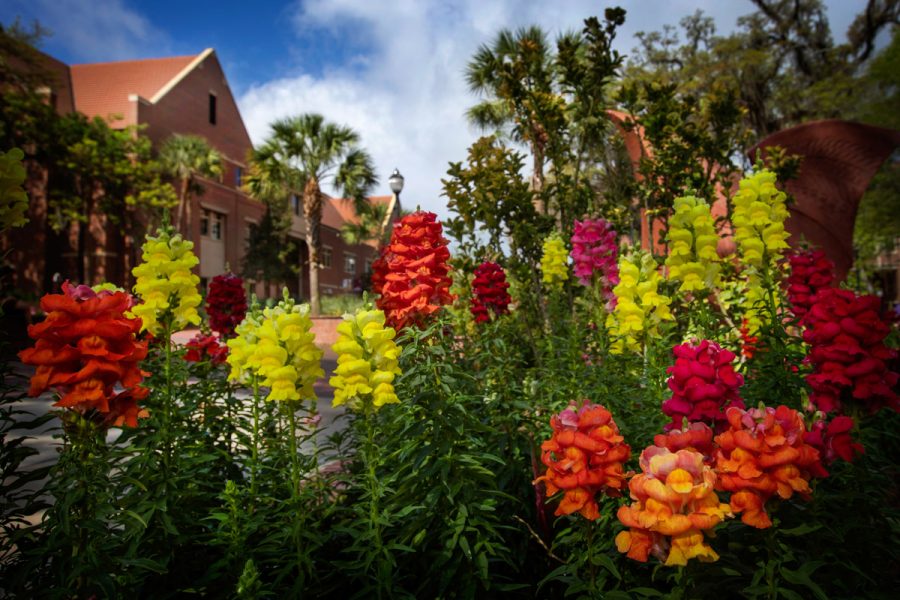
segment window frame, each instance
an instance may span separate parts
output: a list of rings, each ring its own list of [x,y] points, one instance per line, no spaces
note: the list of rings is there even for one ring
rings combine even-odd
[[[357,259],[358,257],[354,254],[348,253],[344,253],[344,273],[355,276],[357,273],[358,263]],[[352,261],[353,270],[348,270],[348,261]]]

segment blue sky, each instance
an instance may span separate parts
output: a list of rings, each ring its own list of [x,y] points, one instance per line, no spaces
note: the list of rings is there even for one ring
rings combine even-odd
[[[700,8],[715,19],[719,34],[732,29],[738,16],[754,11],[750,0],[622,0],[605,3],[594,0],[563,0],[552,4],[544,0],[321,0],[216,2],[156,0],[3,0],[0,4],[0,21],[7,24],[19,15],[26,23],[36,19],[53,32],[41,49],[70,64],[193,54],[213,46],[219,56],[254,143],[264,140],[271,120],[305,112],[320,112],[329,119],[355,128],[374,159],[383,184],[374,193],[388,194],[386,180],[395,166],[407,177],[402,199],[406,206],[420,205],[447,217],[440,180],[446,174],[447,162],[464,160],[467,147],[481,135],[464,121],[463,111],[476,100],[466,88],[462,75],[465,65],[480,43],[489,43],[499,28],[538,24],[552,33],[580,28],[584,18],[601,13],[604,6],[619,4],[629,12],[616,47],[625,54],[635,46],[634,32],[661,29]],[[840,40],[853,16],[865,6],[865,0],[826,0],[834,36]]]

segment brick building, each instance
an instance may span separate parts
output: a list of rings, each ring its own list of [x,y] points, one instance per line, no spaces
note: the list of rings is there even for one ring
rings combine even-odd
[[[188,237],[193,240],[200,262],[197,271],[204,283],[228,268],[240,271],[251,225],[260,222],[265,207],[240,190],[252,144],[221,65],[213,49],[206,49],[199,55],[68,66],[44,54],[47,67],[56,77],[52,85],[40,90],[61,114],[74,110],[92,117],[105,118],[114,129],[138,125],[156,148],[174,133],[200,135],[223,155],[223,175],[220,181],[195,176],[204,192],[192,195],[192,221],[188,226]],[[31,223],[11,239],[2,240],[4,249],[10,249],[20,288],[40,293],[48,289],[54,271],[65,277],[78,270],[71,265],[73,254],[71,244],[78,234],[70,232],[52,243],[48,231],[46,201],[35,185],[29,185]],[[342,223],[357,219],[350,201],[327,198],[322,221],[323,263],[320,273],[320,289],[323,295],[354,291],[375,254],[374,244],[347,245],[339,235]],[[98,215],[87,225],[91,233],[88,248],[94,265],[87,277],[94,283],[104,280],[129,286],[130,270],[139,256],[140,242],[118,234],[109,226],[104,215]],[[296,200],[290,233],[298,249],[295,258],[302,269],[291,291],[298,297],[309,298],[308,253],[304,240],[306,224]],[[260,283],[255,291],[261,296],[278,294],[277,290],[263,290]],[[372,198],[377,202],[390,203],[392,196]],[[399,214],[399,203],[393,203],[393,218]],[[40,238],[41,244],[22,243]]]

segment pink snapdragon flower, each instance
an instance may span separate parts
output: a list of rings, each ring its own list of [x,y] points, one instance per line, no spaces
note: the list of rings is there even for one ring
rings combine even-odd
[[[618,258],[617,233],[609,222],[604,219],[575,220],[574,230],[571,240],[572,245],[571,256],[573,260],[575,275],[583,285],[590,286],[595,273],[599,273],[604,297],[608,300],[607,308],[611,310],[615,304],[615,296],[612,291],[613,287],[619,283],[619,279],[617,262]]]

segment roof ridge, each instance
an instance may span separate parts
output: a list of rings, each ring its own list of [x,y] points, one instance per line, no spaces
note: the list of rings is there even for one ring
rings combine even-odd
[[[189,54],[173,56],[133,59],[113,61],[93,62],[73,64],[69,65],[70,68],[100,66],[117,65],[121,65],[129,63],[137,63],[157,61],[178,60],[178,59],[195,58],[207,50],[202,51],[194,54]]]

